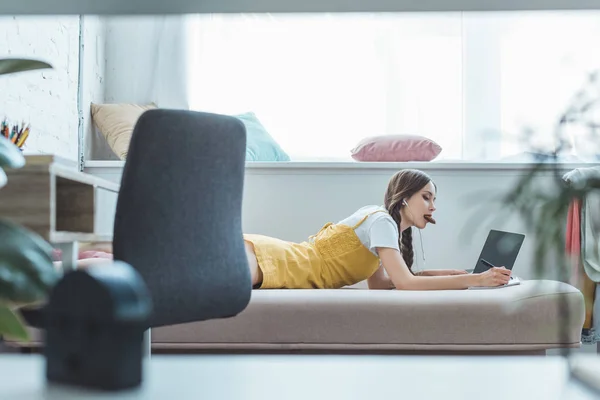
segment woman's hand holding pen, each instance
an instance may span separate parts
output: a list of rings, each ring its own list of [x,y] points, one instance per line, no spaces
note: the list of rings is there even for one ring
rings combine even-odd
[[[491,267],[491,268],[479,274],[479,286],[499,286],[508,284],[512,271],[503,267]]]

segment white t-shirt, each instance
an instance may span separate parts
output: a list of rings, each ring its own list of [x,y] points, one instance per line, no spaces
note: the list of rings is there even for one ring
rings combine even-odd
[[[355,231],[362,244],[370,250],[374,255],[378,256],[376,248],[379,247],[392,248],[400,251],[398,241],[399,235],[399,231],[396,223],[384,207],[380,206],[373,205],[362,207],[353,214],[337,223],[352,226],[356,225],[366,215],[379,210],[383,211],[370,215]]]

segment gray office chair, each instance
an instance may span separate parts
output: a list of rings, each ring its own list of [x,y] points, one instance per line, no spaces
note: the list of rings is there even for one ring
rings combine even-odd
[[[113,243],[114,259],[129,263],[142,275],[152,297],[153,311],[148,327],[155,327],[234,316],[246,308],[251,295],[251,280],[242,237],[241,214],[245,165],[246,133],[243,123],[233,117],[190,111],[157,109],[144,112],[135,126],[123,172],[116,210]]]

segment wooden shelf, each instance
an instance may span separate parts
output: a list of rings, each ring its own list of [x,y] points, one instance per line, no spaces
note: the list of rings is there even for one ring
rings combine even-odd
[[[8,181],[7,185],[0,189],[0,218],[6,218],[22,225],[38,234],[51,243],[65,243],[81,241],[108,242],[113,241],[109,233],[99,233],[95,224],[95,216],[98,191],[112,192],[116,195],[120,189],[118,184],[78,171],[76,163],[51,155],[26,155],[26,165],[19,169],[6,170]]]

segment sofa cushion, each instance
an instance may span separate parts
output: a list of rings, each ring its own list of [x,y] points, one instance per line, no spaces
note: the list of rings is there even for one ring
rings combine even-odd
[[[95,125],[105,138],[112,151],[122,160],[126,159],[132,134],[138,119],[145,111],[158,107],[153,103],[143,105],[126,103],[120,104],[97,104],[91,103],[91,114]]]
[[[238,115],[233,115],[245,124],[246,132],[246,161],[272,162],[273,161],[290,161],[290,157],[274,139],[269,133],[257,117],[253,111]]]
[[[533,350],[579,346],[584,313],[582,294],[578,290],[567,284],[551,281],[524,281],[521,285],[494,290],[426,291],[397,291],[349,289],[327,290],[321,289],[289,290],[254,290],[250,304],[243,312],[232,318],[206,321],[152,329],[152,341],[160,347],[173,348],[222,349],[360,349],[417,350],[421,349],[454,350]],[[571,320],[566,323],[559,313],[559,300],[565,300]],[[566,326],[566,336],[561,338],[560,325]]]

